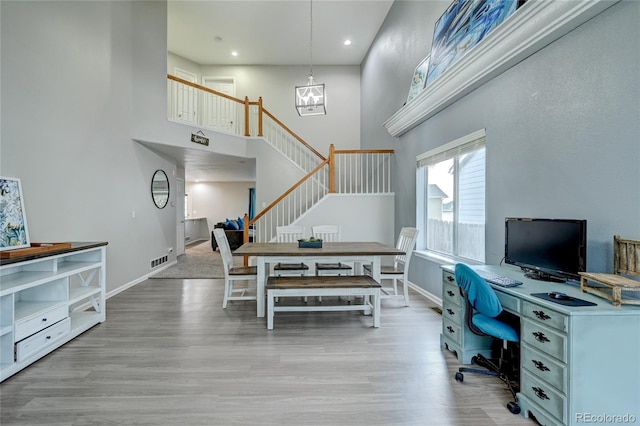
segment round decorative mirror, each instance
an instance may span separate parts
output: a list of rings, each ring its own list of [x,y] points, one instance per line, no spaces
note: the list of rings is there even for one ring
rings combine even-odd
[[[163,170],[157,170],[154,174],[152,179],[151,188],[151,192],[153,201],[157,208],[162,209],[167,205],[169,198],[169,182],[168,178],[166,174]]]

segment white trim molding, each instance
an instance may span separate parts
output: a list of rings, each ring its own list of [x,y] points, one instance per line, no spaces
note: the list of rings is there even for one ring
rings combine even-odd
[[[570,1],[544,0],[528,0],[514,15],[497,27],[480,43],[472,49],[428,86],[417,96],[399,110],[383,124],[392,136],[398,137],[420,124],[484,84],[618,2],[620,0],[592,0]]]

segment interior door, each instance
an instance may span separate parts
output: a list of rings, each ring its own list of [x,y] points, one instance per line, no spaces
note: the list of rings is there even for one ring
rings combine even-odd
[[[207,93],[205,96],[203,110],[203,126],[222,130],[231,133],[237,133],[236,120],[237,103],[223,97]],[[203,77],[203,86],[222,93],[231,97],[235,97],[235,79],[230,77]]]
[[[177,238],[176,245],[176,256],[178,256],[185,253],[185,183],[183,179],[176,178],[176,217],[177,228],[176,237]]]
[[[173,119],[190,123],[197,124],[197,92],[193,87],[182,84],[175,84],[173,87]],[[186,80],[192,83],[197,83],[197,77],[195,74],[175,68],[175,73],[176,77]]]

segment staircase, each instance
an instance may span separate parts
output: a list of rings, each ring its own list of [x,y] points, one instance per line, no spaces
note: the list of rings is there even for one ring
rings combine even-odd
[[[234,112],[235,118],[232,122],[218,123],[209,119],[206,124],[190,121],[185,124],[196,125],[246,137],[257,136],[287,159],[291,165],[305,175],[251,219],[245,218],[245,241],[249,240],[248,229],[253,229],[255,242],[267,242],[275,238],[277,226],[289,225],[298,223],[324,200],[331,195],[340,194],[392,194],[391,167],[392,150],[336,150],[332,144],[327,158],[319,153],[263,107],[261,98],[256,102],[238,99],[168,74],[168,92],[170,97],[179,97],[170,100],[169,106],[192,101],[183,97],[200,96],[203,103]],[[180,115],[170,110],[169,115],[175,119]]]

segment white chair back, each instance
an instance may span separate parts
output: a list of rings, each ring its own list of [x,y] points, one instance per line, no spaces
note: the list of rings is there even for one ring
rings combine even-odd
[[[278,226],[276,229],[276,242],[296,242],[300,239],[304,238],[305,227],[301,226]]]
[[[406,253],[402,255],[397,255],[394,260],[397,268],[399,263],[403,265],[405,270],[407,270],[409,265],[410,260],[417,240],[418,233],[418,229],[411,227],[403,227],[400,232],[396,246],[396,248],[403,250]]]
[[[321,239],[325,242],[337,242],[341,241],[341,226],[337,225],[320,225],[318,226],[312,226],[312,231],[313,237],[317,239]]]
[[[228,275],[229,271],[233,266],[232,254],[228,240],[224,231],[222,228],[217,228],[213,230],[214,236],[218,245],[223,263],[224,270],[225,276]]]

